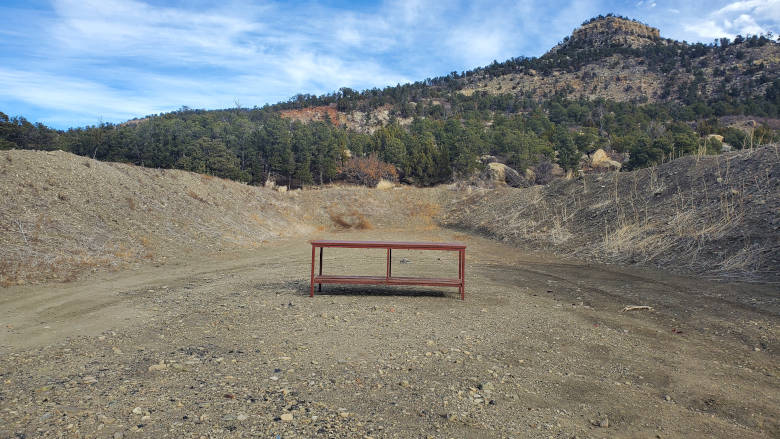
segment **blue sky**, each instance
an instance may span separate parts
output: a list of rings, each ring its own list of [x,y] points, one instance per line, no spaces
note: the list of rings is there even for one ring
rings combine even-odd
[[[600,1],[596,0],[490,1],[441,1],[405,0],[376,2],[324,1],[262,1],[228,0],[222,2],[135,0],[0,0],[0,112],[59,128],[117,122],[185,107],[210,109],[259,106],[287,99],[297,93],[323,94],[344,87],[363,89],[413,81],[468,69],[517,56],[540,56],[588,18],[610,12],[636,19],[661,29],[661,36],[680,40],[710,42],[717,37],[780,31],[780,0],[712,1]]]

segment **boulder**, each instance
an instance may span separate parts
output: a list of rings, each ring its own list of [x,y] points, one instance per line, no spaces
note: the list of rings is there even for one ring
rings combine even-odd
[[[622,164],[616,161],[611,159],[603,149],[598,149],[591,155],[590,159],[590,163],[591,167],[596,168],[604,168],[612,170],[619,170],[622,166]]]
[[[487,175],[488,179],[498,184],[507,184],[513,187],[525,187],[529,186],[527,180],[515,170],[505,164],[496,162],[491,162],[487,164],[485,172]]]
[[[529,168],[526,168],[523,175],[526,180],[530,182],[535,182],[536,178],[536,175],[533,169]]]

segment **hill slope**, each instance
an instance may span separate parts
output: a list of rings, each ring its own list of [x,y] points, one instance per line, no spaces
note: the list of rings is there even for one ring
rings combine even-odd
[[[546,186],[492,191],[478,190],[455,205],[444,221],[445,225],[476,231],[500,240],[531,248],[541,248],[598,261],[609,262],[651,264],[667,269],[746,279],[780,280],[780,150],[775,146],[715,156],[689,156],[652,168],[623,173],[591,175],[575,180],[560,180]]]
[[[52,152],[12,150],[0,152],[0,196],[3,200],[0,218],[0,286],[53,280],[67,282],[92,269],[125,269],[136,263],[177,263],[198,255],[212,255],[218,252],[255,248],[270,240],[291,236],[308,236],[319,231],[358,227],[431,227],[431,216],[438,212],[438,191],[410,188],[382,191],[359,187],[333,187],[320,190],[282,192],[186,171],[153,169],[118,163],[102,162],[60,151]]]
[[[265,240],[300,231],[300,225],[294,218],[299,215],[298,208],[274,192],[229,181],[182,171],[152,169],[88,159],[60,151],[50,152],[12,150],[0,152],[0,195],[4,200],[0,215],[0,247],[3,251],[0,267],[0,283],[15,283],[51,279],[68,279],[85,270],[97,267],[119,268],[140,260],[163,262],[195,252],[214,251],[227,247],[250,247],[259,245]]]

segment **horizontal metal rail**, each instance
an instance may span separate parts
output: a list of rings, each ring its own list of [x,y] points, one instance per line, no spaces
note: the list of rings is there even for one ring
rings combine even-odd
[[[370,241],[349,241],[316,240],[311,241],[312,249],[312,257],[310,291],[310,296],[314,297],[314,285],[318,283],[320,292],[323,284],[365,284],[388,285],[413,285],[447,287],[455,287],[459,288],[461,300],[465,300],[465,255],[466,245],[459,243],[418,242]],[[393,277],[391,269],[392,249],[458,251],[458,278]],[[387,249],[387,270],[385,276],[356,276],[334,275],[323,275],[323,247],[345,248]],[[320,248],[319,261],[319,273],[315,276],[315,257],[317,248]]]

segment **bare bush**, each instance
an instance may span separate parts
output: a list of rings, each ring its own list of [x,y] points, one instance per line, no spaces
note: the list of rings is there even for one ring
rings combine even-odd
[[[545,185],[552,181],[553,177],[553,171],[554,165],[548,160],[544,160],[536,165],[534,169],[535,179],[535,183],[541,185]]]
[[[373,187],[377,185],[380,180],[385,180],[393,182],[398,181],[398,174],[396,168],[391,164],[379,160],[376,154],[372,154],[367,157],[353,157],[346,161],[340,170],[341,178],[350,183],[358,184]]]

